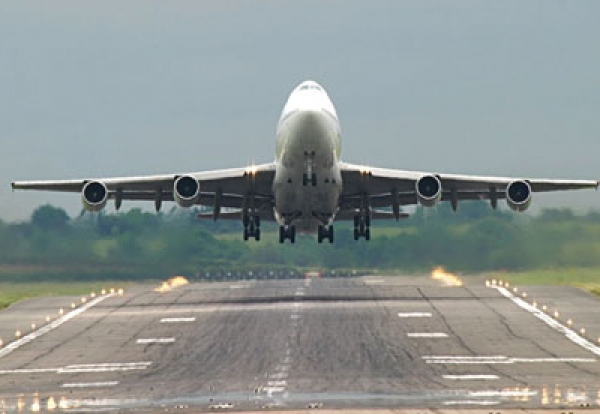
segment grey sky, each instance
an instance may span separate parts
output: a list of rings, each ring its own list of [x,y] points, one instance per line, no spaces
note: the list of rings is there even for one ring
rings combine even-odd
[[[11,193],[9,183],[16,179],[53,179],[146,174],[231,167],[273,160],[275,125],[285,99],[295,85],[305,79],[315,79],[327,89],[337,107],[344,132],[343,159],[388,167],[448,172],[562,178],[600,179],[600,24],[600,2],[594,1],[362,1],[126,1],[0,1],[0,218],[11,220],[26,219],[37,205],[51,201],[75,214],[82,208],[77,194]],[[599,206],[600,196],[592,191],[535,197],[534,206],[571,206],[582,209]]]

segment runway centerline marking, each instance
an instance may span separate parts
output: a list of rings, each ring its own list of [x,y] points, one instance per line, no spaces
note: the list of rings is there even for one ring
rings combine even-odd
[[[448,334],[440,332],[433,332],[429,333],[425,332],[416,332],[412,333],[406,333],[407,337],[412,338],[448,338]]]
[[[166,344],[173,343],[177,340],[176,339],[172,337],[168,338],[141,338],[136,340],[137,345],[138,344]]]
[[[543,312],[543,311],[514,295],[504,287],[494,286],[490,286],[509,299],[518,306],[532,314],[539,319],[555,330],[563,334],[572,342],[584,348],[598,356],[600,356],[600,348],[578,334],[574,331]]]
[[[0,349],[0,358],[1,358],[11,353],[22,346],[34,340],[59,327],[65,323],[105,300],[116,295],[115,293],[110,293],[103,296],[100,296],[88,302],[82,306],[60,317],[46,325],[28,334],[21,338],[6,345]]]
[[[403,318],[419,318],[432,317],[432,313],[430,312],[400,312],[399,314],[398,312],[398,317]]]
[[[78,383],[66,383],[62,385],[62,388],[91,388],[106,387],[110,387],[115,386],[119,384],[119,381],[107,381],[103,382],[90,382],[84,383],[86,382]]]
[[[159,323],[178,323],[189,322],[193,322],[197,319],[194,317],[174,317],[170,318],[162,318]]]
[[[464,374],[460,375],[445,375],[441,376],[445,379],[452,380],[463,380],[467,381],[474,380],[495,380],[499,379],[499,376],[491,374]]]

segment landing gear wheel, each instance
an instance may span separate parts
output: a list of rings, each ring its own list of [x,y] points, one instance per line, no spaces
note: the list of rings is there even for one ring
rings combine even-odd
[[[260,241],[260,217],[256,215],[252,216],[248,215],[244,215],[243,220],[244,227],[243,234],[243,238],[245,242],[252,236],[256,241]]]
[[[363,236],[368,242],[370,239],[370,223],[371,219],[369,215],[360,216],[362,215],[355,215],[354,218],[354,240],[358,240]]]
[[[313,173],[310,177],[305,173],[304,175],[303,173],[303,186],[308,186],[309,182],[310,183],[312,187],[317,186],[317,179],[316,174]]]
[[[319,225],[317,235],[318,243],[322,243],[324,239],[328,239],[329,243],[333,243],[333,226],[329,225],[330,226]]]
[[[279,229],[279,243],[283,244],[286,238],[285,234],[285,230],[284,226],[280,226]]]
[[[285,226],[280,226],[279,229],[279,241],[280,243],[284,243],[286,239],[289,239],[291,244],[295,243],[295,234],[296,236],[295,226],[289,225]]]

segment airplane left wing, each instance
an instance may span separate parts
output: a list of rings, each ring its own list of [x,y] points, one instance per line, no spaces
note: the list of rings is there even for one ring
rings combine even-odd
[[[455,210],[460,200],[489,200],[495,208],[498,199],[506,199],[509,206],[514,210],[522,211],[529,207],[531,200],[531,193],[591,188],[598,188],[599,182],[590,180],[557,180],[478,176],[434,173],[375,168],[352,164],[341,163],[343,187],[340,203],[340,210],[347,210],[377,207],[391,207],[396,217],[399,218],[399,208],[403,205],[423,204],[430,207],[440,201],[450,201]]]
[[[94,211],[101,209],[108,200],[114,200],[118,209],[123,200],[131,200],[154,201],[157,209],[161,206],[162,201],[174,201],[183,206],[201,205],[213,207],[219,211],[221,207],[230,208],[243,208],[252,206],[258,210],[269,210],[273,207],[272,183],[275,172],[275,163],[269,163],[244,168],[237,168],[189,173],[92,179],[65,180],[19,181],[11,183],[13,190],[42,190],[62,192],[80,192],[86,209]]]

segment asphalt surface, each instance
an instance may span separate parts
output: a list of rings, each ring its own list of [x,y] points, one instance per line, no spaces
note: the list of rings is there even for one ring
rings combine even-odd
[[[137,286],[121,295],[117,292],[79,298],[48,298],[25,301],[0,312],[0,412],[57,411],[168,411],[334,409],[464,409],[475,408],[487,410],[600,407],[600,302],[594,297],[576,289],[561,287],[508,287],[483,283],[480,279],[459,287],[447,287],[426,277],[366,277],[349,279],[193,283],[161,293],[153,290],[154,286]]]

